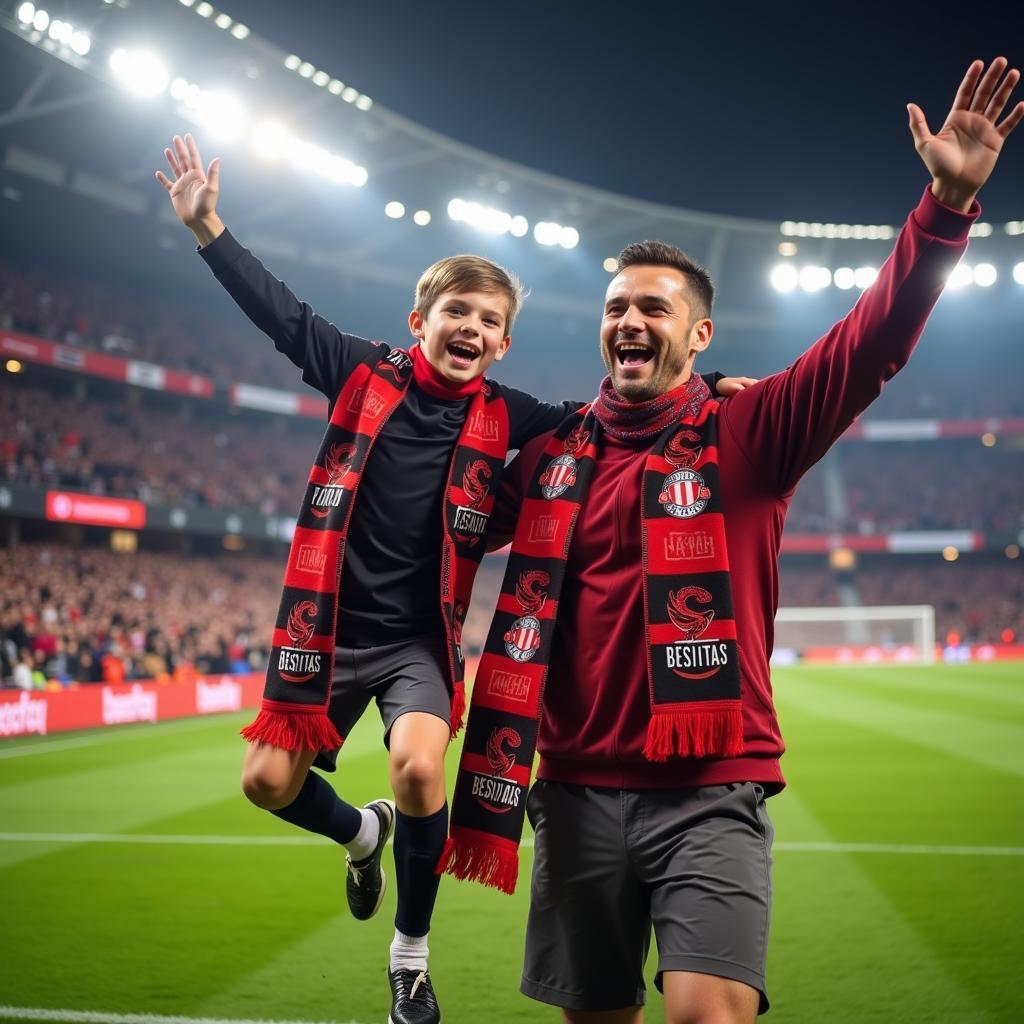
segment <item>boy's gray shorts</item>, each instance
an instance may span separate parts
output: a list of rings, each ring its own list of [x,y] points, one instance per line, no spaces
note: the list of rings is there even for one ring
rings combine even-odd
[[[384,727],[384,743],[388,746],[390,729],[396,719],[407,712],[418,711],[435,715],[450,726],[450,702],[448,657],[443,636],[436,633],[368,648],[336,647],[329,716],[342,737],[346,737],[372,700],[376,700]],[[335,770],[339,749],[319,752],[312,765],[329,773]]]
[[[615,1010],[645,1003],[644,971],[653,923],[658,949],[657,985],[660,991],[663,971],[691,971],[742,981],[760,992],[760,1013],[769,1008],[765,984],[765,965],[771,901],[770,858],[773,830],[764,805],[764,790],[755,782],[677,789],[622,790],[538,781],[529,794],[526,810],[536,835],[522,992],[535,999],[568,1009],[590,1011]]]

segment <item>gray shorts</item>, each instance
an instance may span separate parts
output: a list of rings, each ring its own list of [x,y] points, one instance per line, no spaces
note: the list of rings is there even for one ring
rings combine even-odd
[[[770,855],[773,833],[760,784],[744,783],[680,789],[621,790],[538,781],[528,795],[527,812],[535,831],[535,853],[521,992],[535,999],[568,1009],[588,1011],[615,1010],[645,1003],[644,969],[653,924],[659,956],[656,983],[660,991],[664,971],[690,971],[735,979],[760,991],[760,1013],[769,1008],[765,985],[765,964],[771,900]]]
[[[450,725],[450,702],[448,657],[443,636],[435,633],[390,644],[366,648],[336,647],[329,716],[342,737],[346,737],[372,700],[376,700],[384,727],[384,743],[388,746],[390,729],[396,719],[407,712],[418,711],[433,714]],[[339,749],[319,752],[312,765],[324,771],[335,772]]]

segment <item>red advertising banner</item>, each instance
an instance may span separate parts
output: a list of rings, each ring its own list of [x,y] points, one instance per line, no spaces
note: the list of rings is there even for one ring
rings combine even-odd
[[[36,735],[44,736],[57,732],[143,722],[155,722],[178,718],[237,711],[258,705],[262,695],[264,675],[256,674],[198,677],[194,682],[161,684],[149,680],[116,685],[83,684],[61,691],[0,691],[0,740],[17,736]]]
[[[142,529],[146,522],[146,511],[144,503],[136,500],[110,498],[66,492],[51,491],[46,494],[46,518],[52,521],[77,523],[115,528]]]

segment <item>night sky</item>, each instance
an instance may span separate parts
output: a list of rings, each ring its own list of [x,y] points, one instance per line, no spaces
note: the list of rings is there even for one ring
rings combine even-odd
[[[300,54],[399,113],[474,146],[540,169],[636,197],[715,212],[775,219],[899,221],[926,179],[907,130],[906,101],[919,102],[937,131],[969,60],[1000,55],[1024,63],[1024,15],[1018,5],[962,4],[957,10],[937,4],[837,5],[531,2],[513,4],[374,2],[317,2],[313,0],[226,0],[221,6],[277,45]],[[982,198],[987,217],[997,221],[1024,217],[1024,129],[1018,129]]]

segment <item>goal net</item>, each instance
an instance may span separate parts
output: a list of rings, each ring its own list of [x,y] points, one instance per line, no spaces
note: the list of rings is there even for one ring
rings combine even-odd
[[[929,605],[907,605],[903,606],[880,606],[780,608],[776,614],[773,664],[790,663],[798,661],[844,663],[930,663],[935,661],[935,609]]]

